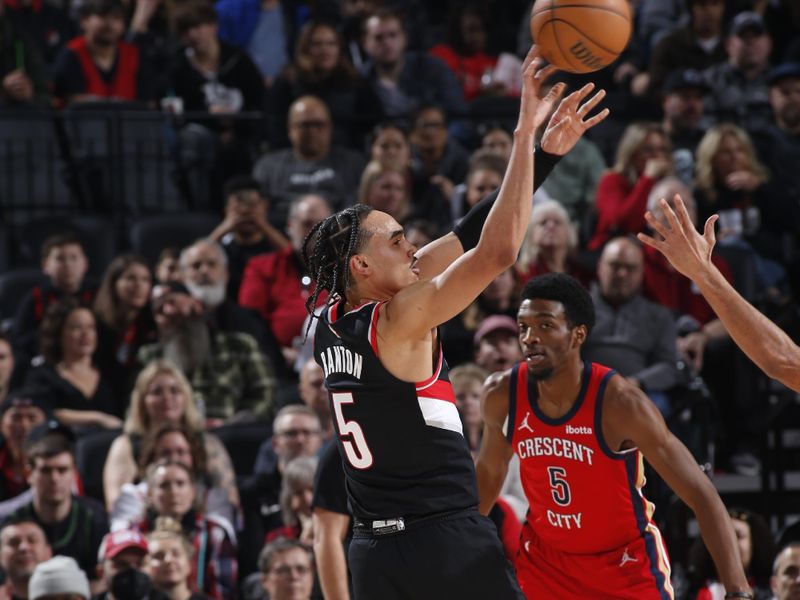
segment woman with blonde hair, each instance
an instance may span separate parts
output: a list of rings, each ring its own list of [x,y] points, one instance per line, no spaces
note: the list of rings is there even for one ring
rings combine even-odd
[[[749,135],[741,127],[724,122],[708,130],[698,145],[696,164],[696,196],[699,218],[701,223],[714,213],[719,213],[718,238],[724,242],[726,238],[736,238],[747,241],[760,256],[779,262],[783,260],[783,246],[784,236],[796,234],[800,229],[800,208],[791,202],[790,197],[771,182],[766,168],[758,161]]]
[[[597,251],[612,237],[644,231],[646,226],[645,215],[648,195],[656,182],[673,170],[670,140],[660,124],[643,122],[630,124],[624,132],[617,148],[615,164],[599,181],[596,197],[597,222],[594,234],[588,244],[589,250]]]
[[[479,448],[483,430],[483,422],[480,411],[480,401],[483,385],[489,374],[485,369],[473,363],[465,363],[454,368],[448,373],[455,396],[456,404],[464,429],[464,434],[471,451],[476,455]]]
[[[358,201],[373,208],[387,213],[393,217],[401,224],[408,219],[411,213],[410,182],[407,169],[403,166],[391,163],[381,163],[377,161],[371,161],[363,171],[359,188]]]
[[[111,513],[124,485],[136,483],[139,475],[138,467],[143,437],[156,431],[158,427],[166,423],[182,425],[202,435],[206,454],[206,468],[209,486],[225,490],[229,505],[218,513],[235,523],[240,505],[239,495],[235,483],[234,470],[229,454],[218,437],[204,431],[203,418],[194,401],[190,385],[178,367],[166,360],[158,360],[150,363],[142,370],[136,380],[122,434],[113,441],[103,470],[103,482],[106,504]]]
[[[576,229],[570,220],[567,210],[559,203],[553,200],[536,201],[532,211],[531,220],[516,266],[520,287],[536,276],[547,273],[566,273],[575,277],[586,286],[592,279],[592,273],[577,262],[578,237]]]

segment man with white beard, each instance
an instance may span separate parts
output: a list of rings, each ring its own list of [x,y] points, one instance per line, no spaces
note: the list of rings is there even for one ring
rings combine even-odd
[[[212,326],[222,331],[237,332],[249,334],[256,340],[261,351],[266,357],[276,375],[281,378],[282,374],[281,369],[284,361],[278,341],[255,310],[240,305],[235,297],[229,298],[230,274],[228,256],[223,246],[218,242],[209,238],[200,238],[182,251],[179,258],[179,274],[191,296],[201,302],[206,316]]]
[[[195,399],[204,411],[208,428],[228,423],[265,419],[271,415],[274,402],[275,384],[274,372],[269,361],[262,353],[255,338],[250,333],[221,328],[215,323],[214,309],[208,310],[204,302],[193,296],[183,283],[169,282],[154,287],[151,300],[152,309],[158,328],[158,342],[140,348],[138,361],[143,365],[160,358],[166,358],[176,363],[190,381]],[[205,297],[214,301],[215,292],[211,291]]]

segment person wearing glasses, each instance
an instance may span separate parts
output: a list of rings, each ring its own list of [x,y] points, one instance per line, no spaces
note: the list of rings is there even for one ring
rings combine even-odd
[[[275,532],[291,524],[284,521],[280,502],[282,492],[287,480],[287,466],[298,457],[318,457],[322,443],[322,430],[318,415],[306,406],[293,404],[283,407],[277,414],[273,423],[273,436],[262,443],[257,456],[253,475],[240,481],[240,487],[246,535],[240,538],[240,563],[243,574],[256,571],[258,557],[265,540],[271,539]]]
[[[262,585],[267,595],[270,600],[310,600],[314,578],[314,572],[311,552],[309,548],[297,540],[279,539],[264,546],[259,558],[259,567]]]

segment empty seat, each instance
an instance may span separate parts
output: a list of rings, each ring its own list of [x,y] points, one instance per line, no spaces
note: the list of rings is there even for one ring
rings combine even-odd
[[[24,211],[25,215],[38,211],[50,211],[56,208],[69,208],[74,206],[72,195],[63,175],[67,174],[66,164],[62,159],[54,119],[49,114],[32,111],[17,111],[10,113],[0,113],[0,191],[0,205],[6,214],[16,211]]]
[[[32,288],[44,281],[45,277],[40,269],[36,268],[24,268],[13,270],[0,274],[0,319],[5,322],[14,317],[20,302]]]
[[[108,452],[114,439],[121,434],[121,430],[102,430],[81,435],[76,439],[75,448],[75,462],[83,484],[85,494],[104,503],[103,478],[103,470]]]
[[[214,213],[178,213],[148,216],[140,218],[133,223],[130,229],[130,236],[131,246],[133,250],[154,264],[162,250],[167,247],[173,247],[182,248],[199,238],[209,235],[220,221],[220,216]]]
[[[220,438],[231,458],[237,476],[247,476],[252,475],[258,450],[261,444],[271,436],[272,431],[271,426],[265,423],[249,423],[251,424],[227,425],[215,429],[211,432]]]

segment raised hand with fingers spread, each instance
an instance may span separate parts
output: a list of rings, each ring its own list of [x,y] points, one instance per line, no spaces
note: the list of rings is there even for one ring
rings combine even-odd
[[[661,239],[641,233],[637,235],[640,241],[660,251],[667,258],[674,268],[689,278],[694,279],[704,271],[713,267],[711,256],[716,240],[713,226],[719,215],[712,215],[705,223],[703,236],[697,232],[681,197],[677,194],[674,198],[674,212],[665,199],[659,201],[668,223],[660,222],[649,210],[645,216],[648,223]]]
[[[682,199],[676,195],[674,212],[664,198],[659,201],[668,223],[659,222],[650,211],[646,215],[646,219],[658,237],[639,233],[638,237],[641,242],[656,249],[665,256],[676,270],[693,280],[733,339],[746,355],[768,375],[794,390],[800,392],[800,349],[788,335],[744,299],[730,284],[710,260],[716,240],[713,226],[719,216],[713,215],[706,221],[702,235],[695,230]]]
[[[606,92],[601,89],[588,100],[583,102],[595,87],[594,83],[588,83],[562,100],[548,122],[541,140],[541,148],[550,154],[565,155],[571,150],[586,131],[603,121],[610,113],[609,109],[605,108],[594,116],[586,118],[590,111],[594,109],[605,96]]]

